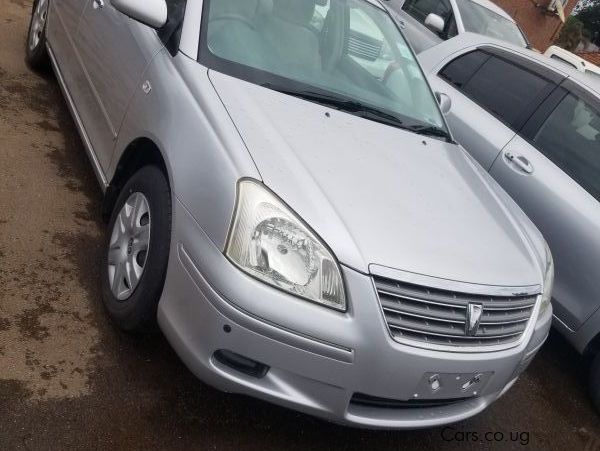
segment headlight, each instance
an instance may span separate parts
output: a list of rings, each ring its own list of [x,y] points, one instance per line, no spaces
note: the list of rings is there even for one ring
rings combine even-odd
[[[268,284],[308,300],[342,311],[346,310],[345,293],[340,269],[333,255],[315,234],[279,199],[259,182],[246,179],[239,182],[237,203],[233,221],[229,234],[225,254],[242,270]]]
[[[546,243],[546,271],[544,279],[542,298],[539,317],[547,310],[547,308],[551,305],[551,301],[554,284],[554,265],[552,255],[550,249]]]

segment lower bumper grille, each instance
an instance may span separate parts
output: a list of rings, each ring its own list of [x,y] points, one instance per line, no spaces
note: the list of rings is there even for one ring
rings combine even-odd
[[[436,346],[470,347],[509,346],[520,339],[528,324],[537,300],[538,295],[514,296],[495,296],[467,294],[403,283],[379,277],[374,277],[375,284],[388,327],[393,338],[402,342],[408,340]]]
[[[385,408],[394,409],[423,408],[442,407],[453,405],[473,398],[457,398],[442,400],[413,399],[407,400],[399,400],[375,397],[359,393],[355,393],[351,399],[350,404],[359,405],[365,407]]]

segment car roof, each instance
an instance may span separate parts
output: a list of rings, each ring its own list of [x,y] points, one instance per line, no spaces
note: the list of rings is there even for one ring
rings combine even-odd
[[[568,60],[569,59],[577,61],[585,70],[593,72],[600,74],[600,67],[588,61],[576,54],[560,47],[555,45],[553,45],[547,49],[543,55],[554,54]]]
[[[437,55],[443,55],[443,57],[471,49],[489,46],[494,47],[512,53],[530,60],[572,80],[600,98],[600,82],[562,63],[537,52],[510,44],[510,43],[474,33],[467,32],[458,35],[431,48],[423,52],[423,54],[431,53]]]
[[[506,11],[490,0],[470,0],[470,1],[484,7],[509,20],[512,22],[516,23],[515,19],[506,12]]]
[[[550,52],[555,53],[561,55],[566,55],[570,57],[574,57],[580,60],[583,60],[579,56],[571,52],[556,45],[552,45],[547,49],[545,53],[549,53]]]

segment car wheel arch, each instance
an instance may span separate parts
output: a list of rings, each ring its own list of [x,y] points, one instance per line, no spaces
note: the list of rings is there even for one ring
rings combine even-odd
[[[139,137],[128,144],[119,157],[118,161],[114,167],[114,172],[110,182],[106,188],[103,201],[102,210],[102,217],[104,222],[108,222],[115,202],[122,188],[130,177],[137,171],[143,167],[149,165],[157,166],[164,174],[170,187],[172,187],[171,176],[171,172],[168,167],[167,161],[160,147],[152,139],[145,137]]]

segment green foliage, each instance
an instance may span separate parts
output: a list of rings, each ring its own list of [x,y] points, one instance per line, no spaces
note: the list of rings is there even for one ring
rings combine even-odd
[[[583,25],[584,29],[589,30],[591,38],[597,40],[600,33],[600,0],[582,0],[575,10],[574,15]]]
[[[583,9],[592,6],[592,7],[596,5],[600,4],[600,0],[580,0],[575,8],[574,13],[576,14]]]
[[[583,38],[584,26],[582,22],[576,16],[569,16],[561,30],[555,44],[569,51],[574,51]]]

